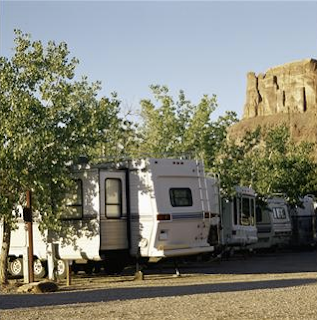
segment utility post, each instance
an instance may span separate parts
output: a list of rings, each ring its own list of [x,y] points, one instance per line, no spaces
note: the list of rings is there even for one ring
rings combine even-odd
[[[31,196],[31,192],[30,190],[26,192],[26,208],[24,208],[23,212],[24,220],[27,225],[28,233],[28,263],[29,279],[29,283],[34,282],[33,258],[33,237],[32,216],[32,209]]]

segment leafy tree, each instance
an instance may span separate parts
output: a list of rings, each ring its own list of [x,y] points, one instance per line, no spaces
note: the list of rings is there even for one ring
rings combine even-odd
[[[137,125],[128,119],[128,116],[121,116],[120,102],[117,98],[117,94],[113,93],[111,99],[103,97],[100,101],[99,106],[99,116],[94,118],[94,123],[96,130],[95,144],[94,148],[89,147],[86,153],[93,162],[107,161],[120,159],[131,156],[136,148],[137,140],[137,135],[136,131]]]
[[[259,128],[253,132],[248,132],[240,143],[230,140],[225,143],[218,155],[215,167],[215,170],[220,173],[224,193],[230,195],[233,191],[234,185],[244,185],[251,186],[259,195],[270,195],[278,193],[282,193],[287,195],[291,203],[297,203],[299,197],[311,192],[315,191],[317,166],[313,155],[314,145],[306,142],[296,143],[291,139],[288,128],[283,125],[270,130],[264,135]]]
[[[57,213],[61,207],[61,200],[65,192],[71,183],[68,164],[77,160],[79,156],[83,154],[93,156],[97,147],[114,148],[117,136],[112,136],[110,128],[116,127],[114,131],[125,130],[120,127],[122,120],[118,118],[119,102],[114,94],[111,98],[96,99],[100,86],[98,82],[89,84],[86,77],[79,81],[72,81],[78,61],[74,58],[70,59],[66,43],[57,44],[51,41],[45,46],[39,41],[31,41],[30,35],[24,34],[18,29],[15,40],[15,51],[10,59],[4,57],[0,58],[0,170],[0,204],[1,208],[0,217],[3,227],[3,239],[0,263],[0,283],[7,284],[7,260],[10,241],[10,234],[15,225],[16,219],[14,214],[17,204],[24,204],[23,194],[28,190],[32,190],[34,195],[33,209],[42,213],[43,228],[57,228],[59,224]]]
[[[314,144],[306,142],[296,143],[290,137],[289,129],[285,126],[280,126],[268,132],[265,138],[265,146],[262,147],[262,156],[257,157],[259,167],[264,168],[258,172],[257,182],[255,186],[259,193],[264,194],[281,193],[285,193],[288,197],[291,204],[297,203],[299,197],[311,192],[314,192],[316,187],[316,175],[317,165],[314,156]]]
[[[178,100],[174,101],[173,97],[169,93],[169,89],[165,86],[156,85],[151,87],[154,97],[154,101],[149,99],[141,101],[141,112],[142,122],[140,130],[140,144],[139,153],[148,154],[159,157],[164,155],[171,156],[182,156],[187,155],[198,158],[203,158],[206,162],[207,166],[211,166],[216,151],[224,140],[226,136],[226,128],[236,121],[236,115],[232,112],[227,113],[224,117],[220,117],[217,121],[213,122],[211,116],[217,106],[216,96],[209,97],[205,94],[197,105],[192,104],[186,97],[183,91],[179,91]]]
[[[257,146],[259,145],[261,136],[261,131],[259,127],[253,132],[248,132],[239,143],[231,139],[226,140],[218,151],[215,162],[213,167],[213,171],[218,173],[221,180],[222,191],[224,195],[231,196],[234,194],[234,187],[238,185],[251,185],[255,178],[254,174],[256,171],[254,167],[255,164],[249,156],[250,154],[254,155],[257,151]]]

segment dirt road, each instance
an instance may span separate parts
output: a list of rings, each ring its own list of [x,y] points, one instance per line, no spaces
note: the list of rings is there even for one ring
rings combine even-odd
[[[158,270],[147,270],[144,281],[132,281],[133,277],[129,275],[118,277],[78,277],[73,280],[72,286],[68,288],[61,284],[62,292],[37,295],[30,295],[4,294],[0,295],[0,320],[19,319],[87,319],[91,318],[98,319],[301,319],[317,319],[317,311],[315,307],[317,299],[317,252],[304,252],[290,253],[282,253],[259,255],[245,258],[239,257],[233,258],[228,261],[212,262],[194,266],[188,265],[181,266],[181,277],[174,277],[172,269],[163,269],[163,273],[158,273]]]

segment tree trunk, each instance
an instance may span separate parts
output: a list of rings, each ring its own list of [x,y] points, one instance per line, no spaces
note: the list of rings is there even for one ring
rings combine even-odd
[[[10,244],[11,232],[11,225],[5,221],[5,218],[3,221],[3,236],[1,249],[0,262],[0,282],[1,286],[7,285],[8,283],[8,257]]]

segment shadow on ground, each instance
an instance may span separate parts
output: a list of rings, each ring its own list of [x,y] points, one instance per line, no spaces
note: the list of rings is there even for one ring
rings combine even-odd
[[[268,252],[249,255],[238,254],[227,259],[223,259],[200,263],[179,263],[178,268],[181,273],[185,273],[226,274],[267,274],[290,273],[317,272],[317,251],[300,251],[298,252],[276,252],[272,253]],[[160,270],[161,273],[175,273],[175,269],[173,269],[173,264],[163,266]],[[154,266],[153,270],[151,267],[145,270],[145,274],[152,274],[159,271]]]
[[[87,303],[106,302],[120,300],[128,300],[148,298],[159,298],[177,296],[193,295],[204,294],[254,290],[263,289],[270,289],[283,288],[313,284],[317,284],[317,279],[300,278],[302,279],[290,279],[274,280],[227,283],[207,284],[191,285],[169,286],[164,286],[129,288],[116,288],[69,292],[65,292],[33,295],[29,294],[22,295],[20,294],[0,295],[0,309],[8,309],[25,308],[46,306],[63,305],[83,303]]]

